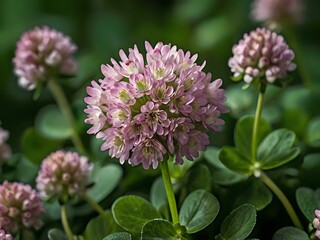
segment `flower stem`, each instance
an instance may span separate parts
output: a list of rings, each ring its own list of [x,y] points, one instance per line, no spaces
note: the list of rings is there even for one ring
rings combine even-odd
[[[266,86],[264,85],[262,85],[260,90],[259,93],[258,99],[255,116],[254,121],[252,136],[252,153],[251,158],[252,156],[252,161],[254,164],[257,160],[257,155],[258,135],[259,124],[261,116],[263,103],[265,90],[266,90]]]
[[[162,176],[164,183],[167,196],[170,210],[172,218],[173,224],[179,224],[179,219],[176,202],[172,184],[168,167],[168,160],[163,160],[160,164],[161,168]]]
[[[73,234],[71,230],[68,222],[66,209],[65,205],[61,205],[60,207],[61,213],[61,218],[63,227],[68,239],[69,240],[73,240]]]
[[[64,115],[72,131],[71,139],[73,143],[78,150],[81,154],[88,155],[78,134],[75,128],[75,122],[74,117],[72,113],[71,108],[65,95],[62,89],[55,79],[51,79],[48,81],[48,85],[60,109]]]
[[[103,208],[89,195],[86,192],[80,195],[80,196],[92,206],[100,215],[104,215],[105,213]]]
[[[300,229],[303,229],[303,227],[296,213],[288,199],[281,190],[272,180],[272,179],[268,177],[265,173],[261,171],[261,175],[260,178],[263,183],[269,187],[272,191],[278,198],[279,199],[286,210],[291,219],[295,226],[296,227]]]

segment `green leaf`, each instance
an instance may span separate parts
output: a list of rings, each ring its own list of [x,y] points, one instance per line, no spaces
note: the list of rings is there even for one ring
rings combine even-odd
[[[167,197],[164,184],[162,177],[158,177],[153,183],[151,187],[150,194],[150,200],[152,204],[155,208],[159,210],[163,205],[167,204]]]
[[[233,85],[229,87],[226,91],[226,94],[228,97],[226,101],[226,106],[231,109],[230,113],[235,117],[238,118],[244,115],[245,114],[247,114],[250,109],[253,108],[254,96],[253,92],[248,89],[246,91],[242,90],[240,85],[236,84],[238,85]],[[238,79],[234,79],[237,80],[242,80],[242,74]]]
[[[178,227],[173,226],[173,224],[166,220],[162,219],[155,219],[146,223],[143,227],[141,235],[141,240],[177,240],[177,239],[181,240],[188,239],[182,235],[183,230],[176,231]]]
[[[130,234],[126,232],[119,232],[111,234],[104,238],[102,239],[105,240],[131,240],[132,238]]]
[[[238,204],[249,203],[253,205],[254,205],[257,210],[261,210],[263,209],[272,201],[273,195],[269,189],[260,181],[255,178],[250,178],[249,181],[244,182],[241,186],[240,189],[240,193],[239,191],[237,195],[236,193],[235,202]]]
[[[196,158],[192,161],[186,159],[186,157],[183,157],[184,163],[185,164],[179,165],[174,164],[171,162],[169,162],[168,166],[171,178],[176,179],[180,179],[184,177],[189,169],[197,162],[203,158],[203,152],[200,152],[198,157]]]
[[[49,240],[67,240],[67,238],[62,230],[54,228],[52,230],[51,228],[48,232],[48,236]]]
[[[219,156],[219,149],[214,147],[208,147],[204,155],[206,160],[212,165],[209,169],[212,169],[212,177],[214,182],[219,184],[222,185],[229,185],[237,183],[245,180],[249,177],[246,175],[240,174],[231,170],[228,168],[220,161]]]
[[[84,235],[86,239],[95,240],[100,240],[104,238],[106,236],[112,233],[120,228],[116,223],[113,218],[112,214],[110,210],[107,210],[104,215],[100,215],[90,220],[85,230]]]
[[[224,220],[221,225],[220,233],[218,238],[222,239],[233,240],[242,240],[244,239],[250,234],[254,227],[256,222],[256,211],[254,206],[250,204],[243,204],[237,208],[232,211]]]
[[[308,144],[313,147],[320,147],[320,117],[316,117],[311,120],[307,127],[305,139]]]
[[[284,164],[294,159],[300,152],[299,148],[292,148],[295,141],[295,132],[285,129],[277,129],[269,134],[258,147],[258,162],[262,165],[262,169],[270,169],[275,168]]]
[[[181,225],[186,227],[187,233],[194,233],[199,231],[203,229],[211,223],[216,217],[219,211],[220,207],[218,200],[212,194],[201,189],[202,190],[197,190],[189,194],[184,201],[181,207],[179,217]]]
[[[312,222],[315,217],[315,213],[313,212],[317,209],[320,209],[320,188],[316,190],[315,191],[309,188],[305,187],[301,187],[297,189],[296,193],[296,197],[299,208],[309,221]]]
[[[72,130],[69,125],[66,119],[60,110],[56,105],[48,105],[41,109],[36,117],[35,122],[35,127],[39,133],[40,133],[44,136],[51,139],[66,139],[70,137],[72,133]]]
[[[94,186],[87,191],[87,194],[91,196],[96,202],[100,202],[102,200],[111,193],[118,184],[122,177],[122,168],[119,166],[115,164],[108,164],[108,165],[101,167],[95,166],[93,173],[92,181],[94,182]]]
[[[151,205],[148,201],[141,197],[133,195],[124,196],[119,198],[113,203],[112,208],[112,213],[116,222],[122,227],[130,232],[135,233],[140,233],[142,228],[145,223],[156,218],[160,218],[160,216],[156,209]]]
[[[252,174],[253,168],[253,166],[249,159],[244,155],[237,149],[232,147],[226,146],[222,148],[220,152],[219,157],[222,163],[228,168],[238,173],[245,174]]]
[[[189,192],[191,192],[198,189],[203,189],[209,192],[211,191],[211,176],[209,168],[205,165],[204,164],[200,164],[194,168],[191,169],[188,174],[187,187]]]
[[[251,159],[252,138],[252,134],[254,121],[254,117],[252,116],[245,116],[238,120],[238,121],[235,128],[235,145],[237,149],[249,159]],[[271,127],[269,123],[265,120],[264,119],[260,119],[258,132],[257,133],[257,143],[259,144],[264,137],[269,133],[271,132]]]
[[[37,165],[39,165],[43,159],[49,155],[52,152],[56,150],[60,147],[62,143],[61,141],[53,140],[48,139],[42,136],[33,128],[29,128],[23,133],[22,140],[22,149],[24,154],[27,158],[29,160],[33,163]]]
[[[280,229],[275,233],[272,239],[273,240],[309,240],[308,234],[301,230],[294,227],[289,226]]]

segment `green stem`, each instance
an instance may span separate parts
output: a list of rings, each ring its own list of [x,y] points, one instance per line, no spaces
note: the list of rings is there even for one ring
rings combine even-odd
[[[88,155],[78,134],[75,128],[75,122],[74,117],[72,113],[71,108],[65,95],[62,89],[55,79],[51,79],[48,81],[48,85],[60,109],[64,115],[72,131],[71,139],[73,143],[78,150],[81,154]]]
[[[261,87],[261,91],[260,89],[258,99],[256,110],[254,121],[252,136],[252,151],[251,158],[252,156],[252,161],[254,164],[257,160],[257,155],[258,135],[259,124],[261,116],[263,103],[265,90],[266,90],[266,86],[262,85]]]
[[[172,184],[170,175],[168,167],[168,160],[163,160],[160,164],[161,168],[162,176],[164,183],[167,196],[170,210],[172,218],[173,224],[179,224],[179,219],[176,202]]]
[[[84,193],[80,195],[83,199],[89,203],[100,215],[104,215],[105,214],[104,210],[91,196],[86,193]]]
[[[263,183],[269,187],[272,191],[278,198],[279,199],[286,210],[291,219],[295,226],[296,227],[303,230],[303,227],[296,213],[291,204],[287,198],[281,190],[272,180],[272,179],[268,177],[265,173],[261,171],[261,175],[260,178]]]
[[[71,230],[68,222],[66,209],[65,205],[61,205],[60,207],[61,213],[61,218],[63,227],[68,239],[69,240],[73,240],[73,234]]]

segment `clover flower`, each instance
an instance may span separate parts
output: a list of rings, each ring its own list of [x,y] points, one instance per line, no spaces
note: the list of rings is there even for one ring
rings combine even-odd
[[[251,13],[252,17],[255,21],[261,22],[276,23],[291,23],[296,24],[301,23],[302,19],[303,6],[301,0],[255,0],[252,5],[252,9]]]
[[[76,63],[71,59],[71,55],[75,52],[77,48],[68,37],[57,31],[46,26],[41,28],[37,27],[30,31],[24,33],[18,43],[13,61],[15,68],[14,72],[19,78],[19,86],[28,90],[34,90],[38,83],[46,82],[50,78],[59,75],[74,75],[76,70]]]
[[[9,136],[9,132],[0,127],[0,166],[2,162],[1,160],[2,160],[10,158],[11,154],[11,149],[9,145],[6,142]]]
[[[88,179],[93,165],[89,163],[87,158],[78,154],[79,153],[73,152],[57,151],[52,153],[48,156],[42,161],[41,168],[36,179],[36,186],[42,199],[47,200],[55,196],[59,197],[70,196],[81,193],[85,190],[88,183]]]
[[[315,212],[316,218],[314,218],[313,223],[314,228],[316,228],[317,229],[315,233],[315,237],[316,235],[320,240],[320,210],[315,210]]]
[[[233,77],[240,80],[243,79],[246,83],[250,83],[256,80],[260,80],[266,83],[274,83],[278,80],[279,82],[284,81],[288,71],[292,71],[297,67],[292,61],[294,57],[294,53],[288,46],[281,35],[264,28],[257,28],[256,30],[252,31],[248,34],[245,34],[243,39],[233,47],[232,51],[234,55],[229,61],[229,66],[233,73]]]
[[[101,151],[109,150],[109,156],[119,158],[121,165],[126,161],[133,166],[141,164],[147,170],[150,166],[157,168],[159,161],[162,161],[167,154],[175,155],[175,164],[183,164],[183,156],[190,160],[199,156],[199,151],[203,151],[209,143],[208,130],[218,131],[224,122],[220,117],[221,113],[229,112],[224,105],[226,99],[224,90],[220,88],[222,84],[221,78],[210,83],[212,74],[203,72],[205,64],[199,65],[195,64],[198,55],[193,55],[169,44],[158,43],[153,47],[145,41],[146,55],[145,59],[136,46],[130,50],[128,55],[121,49],[119,53],[121,59],[119,63],[112,59],[110,64],[102,65],[101,70],[105,78],[96,81],[92,81],[87,90],[88,95],[84,100],[88,105],[84,111],[88,115],[84,122],[91,125],[88,132],[103,140]]]
[[[13,240],[12,235],[11,234],[7,234],[4,230],[0,228],[0,240]]]
[[[0,186],[0,227],[8,233],[14,234],[18,232],[21,228],[30,228],[32,227],[38,229],[43,225],[41,218],[44,212],[44,209],[41,201],[36,191],[32,189],[30,185],[19,183],[12,183],[5,181]]]

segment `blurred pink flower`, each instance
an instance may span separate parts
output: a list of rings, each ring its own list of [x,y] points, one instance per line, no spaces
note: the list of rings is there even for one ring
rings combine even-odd
[[[36,186],[40,196],[42,199],[47,200],[53,197],[74,196],[72,195],[78,194],[85,191],[89,179],[90,173],[92,169],[92,164],[89,163],[87,157],[81,156],[75,152],[55,151],[57,152],[52,153],[42,161],[41,167],[36,180]]]
[[[281,35],[264,28],[257,28],[256,30],[252,31],[248,34],[245,34],[243,39],[240,40],[238,44],[234,45],[232,51],[234,55],[229,60],[229,66],[233,73],[233,77],[239,79],[243,79],[246,83],[250,83],[255,80],[260,80],[266,83],[273,83],[277,80],[280,81],[286,77],[288,71],[292,71],[297,67],[292,61],[294,57],[294,52],[290,49]]]
[[[316,228],[315,236],[316,235],[320,240],[320,210],[315,210],[315,212],[316,218],[314,218],[313,223],[314,228]]]
[[[203,72],[205,63],[199,66],[195,62],[198,55],[193,55],[169,44],[158,43],[153,47],[145,41],[146,55],[145,59],[136,46],[130,50],[127,56],[122,49],[119,53],[121,59],[119,63],[111,59],[112,65],[107,64],[100,67],[105,78],[93,82],[87,88],[88,95],[84,100],[88,105],[84,111],[89,115],[84,123],[91,124],[88,134],[96,134],[97,138],[101,138],[104,142],[101,147],[101,151],[108,150],[111,157],[119,158],[121,165],[126,161],[133,166],[141,164],[147,170],[150,166],[157,168],[159,161],[163,160],[166,154],[176,155],[175,164],[183,164],[183,156],[190,160],[199,155],[199,151],[203,151],[209,143],[208,130],[218,131],[220,126],[225,122],[220,118],[220,114],[229,111],[224,105],[226,99],[224,90],[220,88],[223,81],[219,79],[211,82],[211,74]]]
[[[11,234],[7,234],[4,230],[0,228],[0,240],[13,240],[12,235]]]
[[[303,5],[301,0],[255,0],[252,5],[252,10],[251,14],[253,19],[256,21],[261,22],[282,24],[283,23],[290,23],[297,24],[302,22],[303,14]]]
[[[76,51],[77,47],[72,43],[70,39],[59,32],[46,26],[41,28],[35,27],[34,29],[23,34],[17,45],[15,55],[13,62],[15,66],[14,72],[18,77],[20,86],[28,90],[32,90],[36,87],[37,83],[46,81],[50,78],[60,74],[65,75],[74,75],[76,71],[76,65],[70,56]]]
[[[6,142],[9,136],[9,132],[0,127],[0,167],[2,162],[2,161],[6,159],[10,158],[11,154],[11,149],[10,147]]]
[[[36,191],[32,189],[30,185],[19,183],[10,183],[6,181],[0,185],[0,226],[8,233],[14,234],[18,232],[22,227],[28,228],[32,227],[38,229],[43,225],[41,218],[44,213],[44,209],[41,201]]]

